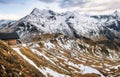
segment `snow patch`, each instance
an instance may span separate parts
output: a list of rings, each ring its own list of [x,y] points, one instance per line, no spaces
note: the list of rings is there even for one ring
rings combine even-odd
[[[35,63],[24,55],[20,52],[19,48],[13,48],[17,53],[27,61],[38,70],[45,75],[46,75]]]
[[[33,53],[38,54],[36,55],[42,56],[47,60],[54,64],[55,65],[56,65],[53,61],[48,58],[44,53],[40,53],[38,50],[32,49],[31,49]]]
[[[50,41],[44,44],[45,48],[49,49],[55,47],[54,43],[53,45]]]
[[[71,62],[68,62],[68,64],[74,67],[79,68],[82,73],[82,74],[93,73],[101,75],[101,77],[106,77],[104,75],[97,70],[91,67],[82,65],[83,64],[75,64]]]
[[[71,77],[66,75],[65,75],[57,73],[57,72],[52,70],[52,69],[46,67],[45,69],[47,70],[44,72],[48,73],[54,77]]]

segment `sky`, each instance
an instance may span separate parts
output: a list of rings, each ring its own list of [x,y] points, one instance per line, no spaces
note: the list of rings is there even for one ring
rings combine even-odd
[[[29,14],[34,8],[45,9],[50,9],[56,12],[74,11],[79,11],[79,13],[84,14],[92,14],[96,15],[97,13],[97,15],[102,14],[110,14],[117,10],[118,11],[120,11],[120,0],[0,0],[0,19],[18,20],[23,17]]]

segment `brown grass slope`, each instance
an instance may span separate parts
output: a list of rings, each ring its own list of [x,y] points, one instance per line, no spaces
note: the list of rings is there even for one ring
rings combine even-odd
[[[60,72],[61,69],[57,68],[60,71],[55,70],[53,70],[62,74],[69,75],[72,77],[99,77],[99,75],[91,74],[83,75],[81,74],[79,69],[71,66],[66,62],[71,62],[75,64],[81,64],[92,67],[96,69],[100,72],[105,76],[107,77],[111,76],[116,77],[120,76],[120,68],[117,68],[116,70],[115,66],[118,66],[120,62],[119,55],[120,48],[116,43],[116,42],[110,40],[104,37],[102,37],[97,40],[93,40],[85,38],[71,38],[60,35],[56,35],[50,34],[48,37],[48,33],[47,35],[43,35],[39,36],[43,38],[37,41],[41,41],[37,44],[39,44],[39,46],[37,50],[41,53],[45,55],[51,59],[56,65],[68,71],[66,73],[64,70],[64,73]],[[61,42],[64,45],[68,44],[70,40],[75,41],[71,43],[72,47],[72,49],[67,49],[59,45],[59,42]],[[44,46],[44,43],[47,43],[49,41],[56,46],[55,47],[48,49]],[[116,56],[113,54],[117,54],[119,57],[115,59],[112,60],[110,57],[110,54],[114,56]],[[50,63],[48,62],[45,67],[49,67],[49,68],[53,69],[50,65],[53,65]],[[75,53],[74,52],[78,54],[72,58],[71,53]],[[43,62],[40,62],[44,64],[44,63],[48,61],[43,59],[45,58],[42,59]],[[22,53],[24,54],[28,57],[31,58],[28,54]],[[35,60],[36,59],[32,59],[32,60],[37,64]],[[54,61],[54,58],[58,59],[56,60],[58,61]],[[22,48],[27,51],[28,51],[26,48]],[[80,50],[76,48],[79,46]],[[29,53],[32,54],[34,53],[30,53],[31,51],[29,50]],[[78,71],[74,73],[74,70]],[[109,71],[107,70],[105,69],[109,69]],[[66,58],[67,60],[67,61],[65,60]],[[36,56],[35,53],[34,55]],[[58,39],[59,41],[58,43]],[[31,48],[27,48],[29,49]],[[22,49],[21,51],[23,51]],[[38,63],[39,61],[37,61]],[[39,67],[39,63],[38,64]],[[47,64],[49,63],[49,65]],[[88,51],[85,51],[86,50]],[[40,57],[39,58],[40,60]],[[110,66],[107,66],[108,65]]]
[[[31,65],[27,62],[21,57],[10,47],[5,43],[4,42],[0,40],[0,77],[44,77],[42,73],[41,73],[37,70]]]

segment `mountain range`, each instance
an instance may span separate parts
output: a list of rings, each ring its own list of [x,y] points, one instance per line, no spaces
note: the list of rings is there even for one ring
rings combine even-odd
[[[78,12],[80,11],[75,11],[71,12],[69,11],[62,13],[57,13],[51,10],[44,10],[46,9],[41,10],[37,8],[35,8],[30,14],[16,21],[9,21],[1,20],[0,23],[0,32],[16,32],[19,34],[21,43],[17,45],[13,46],[4,45],[3,42],[0,42],[0,48],[4,50],[4,46],[12,49],[14,50],[10,50],[19,56],[23,58],[22,60],[27,62],[33,66],[34,66],[35,70],[32,71],[35,72],[37,69],[36,75],[48,77],[110,77],[108,76],[116,77],[120,76],[120,64],[119,66],[120,60],[120,52],[119,54],[120,48],[120,13],[117,11],[111,14],[107,15],[83,15]],[[3,52],[0,51],[6,58],[0,58],[0,60],[3,60],[9,63],[6,56]],[[20,71],[15,73],[19,76],[22,76],[19,74],[22,70],[16,67],[16,70],[20,70]],[[11,74],[15,74],[13,69],[11,73]],[[38,77],[34,75],[29,77]],[[9,49],[5,51],[9,53]],[[5,72],[9,73],[6,69]],[[7,65],[4,65],[4,69],[5,67]],[[29,68],[33,69],[33,67]],[[5,73],[1,73],[2,75]],[[26,73],[22,73],[23,75]],[[25,68],[28,69],[28,67]],[[16,65],[19,66],[21,65]],[[3,65],[2,68],[3,69]]]
[[[113,14],[109,15],[82,15],[77,11],[72,12],[58,13],[55,12],[50,10],[40,10],[36,8],[35,8],[30,14],[13,23],[12,22],[12,26],[8,26],[8,28],[12,29],[14,29],[9,31],[17,31],[21,37],[27,33],[31,33],[39,31],[42,33],[46,34],[47,33],[61,33],[65,35],[68,35],[72,37],[80,37],[82,36],[87,38],[100,37],[98,36],[103,35],[107,37],[112,40],[116,37],[119,38],[116,34],[120,35],[119,34],[120,30],[120,13],[116,11]],[[4,24],[2,24],[1,27],[4,27]],[[7,23],[8,25],[8,22]]]

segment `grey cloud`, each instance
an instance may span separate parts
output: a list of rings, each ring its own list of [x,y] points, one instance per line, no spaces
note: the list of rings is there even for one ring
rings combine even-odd
[[[57,0],[37,0],[39,1],[47,3],[51,3]]]
[[[56,2],[60,4],[58,5],[62,8],[73,7],[80,6],[84,6],[87,2],[88,4],[89,0],[37,0],[42,2],[49,3]]]
[[[25,1],[13,0],[0,0],[0,4],[19,4],[23,5]],[[26,1],[27,1],[28,0],[26,0]]]
[[[115,10],[120,9],[120,5],[119,7],[120,1],[118,0],[111,1],[113,0],[111,0],[106,3],[101,3],[103,4],[97,3],[93,3],[96,1],[92,0],[37,0],[40,1],[47,3],[57,2],[61,8],[65,8],[78,7],[82,8],[86,7],[86,4],[90,4],[88,5],[90,6],[87,5],[87,8],[91,7],[91,8],[103,6],[105,7],[101,10],[100,8],[100,10],[98,9],[88,9],[91,11],[102,11],[111,10]]]
[[[11,3],[12,0],[0,0],[0,3],[5,4]]]
[[[60,5],[62,8],[71,7],[76,7],[78,6],[83,7],[87,2],[88,4],[88,1],[82,0],[63,0]]]
[[[119,6],[120,2],[119,0],[119,2],[115,1],[117,2],[114,2],[106,4],[106,8],[108,8],[108,10],[115,10],[120,9],[120,4]]]
[[[98,10],[100,9],[96,9],[92,10],[90,9],[86,11],[91,11],[100,12],[105,11],[116,10],[120,9],[120,4],[119,6],[120,2],[120,1],[114,0],[115,1],[110,1],[106,3],[98,4],[91,4],[90,7],[100,7],[101,6],[105,8]]]

